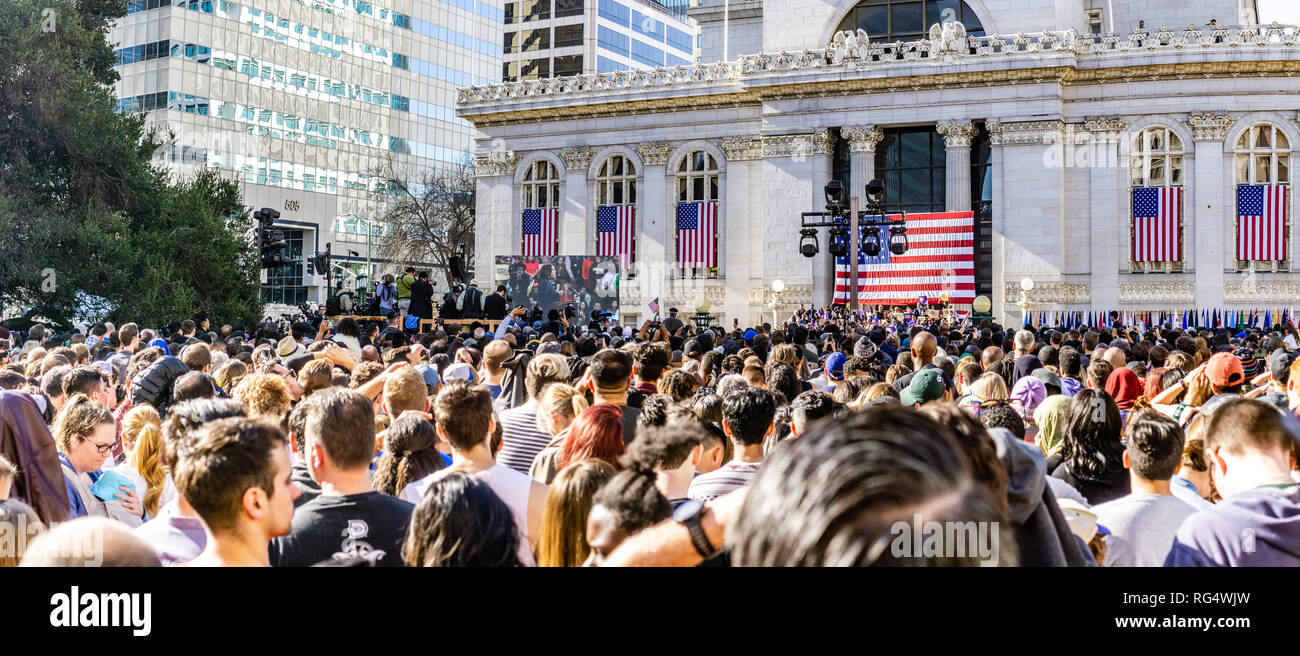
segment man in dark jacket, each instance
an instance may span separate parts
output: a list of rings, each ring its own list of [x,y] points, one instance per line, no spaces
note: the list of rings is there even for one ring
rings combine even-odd
[[[506,296],[506,287],[503,285],[498,285],[495,292],[484,299],[483,304],[483,310],[484,318],[492,320],[499,320],[504,319],[509,309],[509,302]]]
[[[457,299],[459,291],[458,286],[449,290],[444,296],[439,309],[439,316],[444,319],[457,319],[462,317],[457,308]]]
[[[483,306],[484,302],[484,296],[475,283],[471,282],[464,292],[462,297],[459,301],[461,315],[464,318],[477,319],[483,318],[484,312]]]
[[[430,320],[433,316],[433,309],[432,300],[434,292],[432,285],[429,281],[429,271],[421,271],[417,274],[415,282],[411,286],[411,296],[409,310],[410,315],[415,316],[422,320]]]

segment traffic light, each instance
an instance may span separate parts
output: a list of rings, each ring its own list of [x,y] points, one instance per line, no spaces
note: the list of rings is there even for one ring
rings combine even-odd
[[[262,208],[253,214],[253,218],[259,223],[257,245],[261,258],[261,268],[270,268],[292,264],[284,252],[287,247],[287,242],[282,231],[274,227],[274,221],[281,216],[279,212],[271,208]]]

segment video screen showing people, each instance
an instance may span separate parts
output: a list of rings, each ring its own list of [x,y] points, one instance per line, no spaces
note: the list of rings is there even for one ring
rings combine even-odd
[[[618,322],[620,273],[618,256],[497,256],[495,263],[496,284],[504,284],[512,306],[524,306],[530,321],[541,321],[551,309],[570,310],[569,315],[584,323],[592,318],[591,311],[608,313],[611,321]]]

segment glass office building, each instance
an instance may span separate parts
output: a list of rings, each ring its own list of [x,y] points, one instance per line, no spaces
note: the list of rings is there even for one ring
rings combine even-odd
[[[525,0],[504,3],[502,81],[532,80],[590,73],[693,64],[696,60],[697,28],[693,20],[674,13],[662,4],[648,0]]]
[[[380,275],[398,267],[382,261],[375,246],[385,232],[374,198],[380,168],[389,167],[411,174],[433,167],[458,165],[472,159],[474,129],[452,111],[457,87],[500,82],[504,15],[499,1],[459,0],[269,0],[230,2],[222,0],[130,0],[127,15],[115,24],[109,37],[117,49],[119,110],[147,112],[149,122],[173,137],[156,156],[183,175],[206,166],[242,183],[245,205],[278,209],[280,224],[294,245],[289,254],[298,263],[267,272],[262,294],[267,303],[324,302],[326,281],[323,272],[308,274],[304,259],[332,244],[331,251],[347,271],[341,278],[348,285],[363,284],[356,276],[366,268],[346,265],[371,259]]]

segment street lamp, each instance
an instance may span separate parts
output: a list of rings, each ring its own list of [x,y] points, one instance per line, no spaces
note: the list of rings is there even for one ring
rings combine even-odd
[[[782,280],[778,279],[771,282],[771,289],[772,293],[768,305],[772,315],[772,325],[777,326],[776,313],[776,306],[781,294],[785,288],[785,284]]]
[[[1027,312],[1035,303],[1030,300],[1028,293],[1034,289],[1034,282],[1030,277],[1026,277],[1021,280],[1020,284],[1021,292],[1020,297],[1016,304],[1021,309],[1022,315],[1022,327],[1027,324]]]
[[[712,303],[706,297],[701,296],[695,304],[695,313],[692,318],[697,327],[709,328],[711,325],[713,317],[709,312]]]

